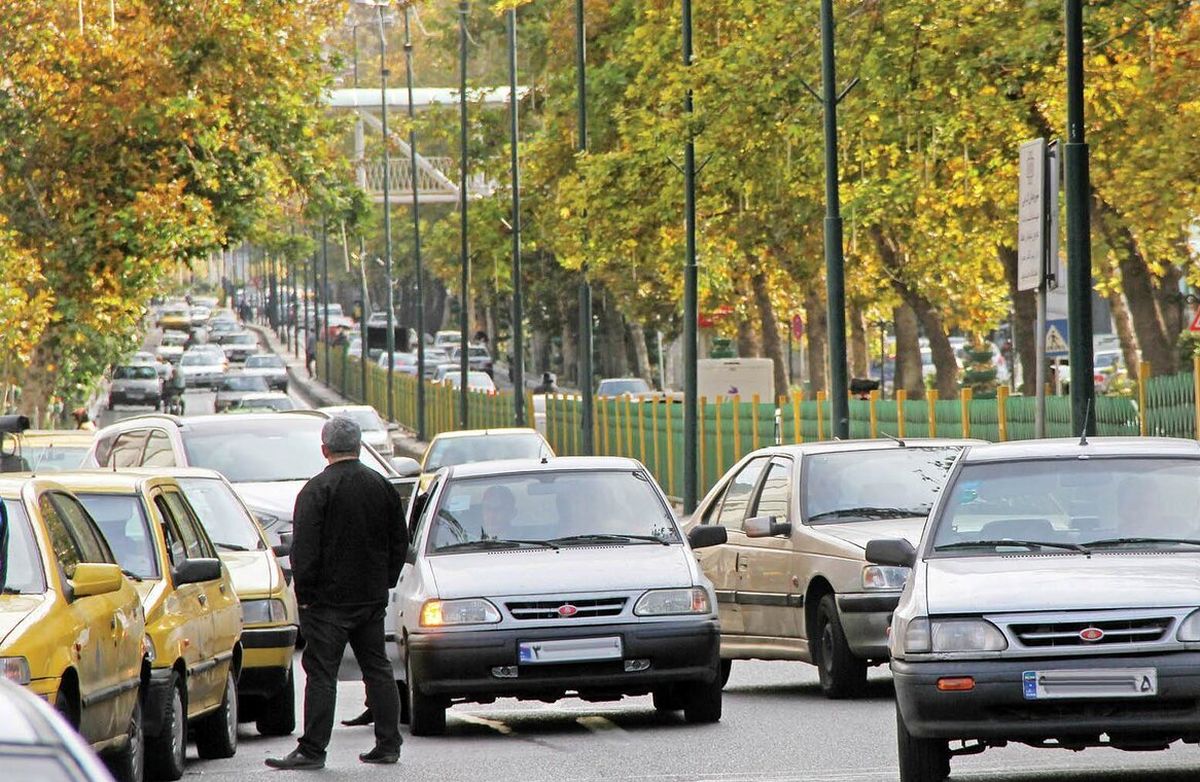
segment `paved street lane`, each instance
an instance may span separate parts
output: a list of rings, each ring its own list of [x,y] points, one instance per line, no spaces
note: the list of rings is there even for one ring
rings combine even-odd
[[[656,715],[648,697],[611,704],[589,704],[574,700],[551,704],[502,701],[486,706],[456,706],[450,711],[446,737],[414,739],[408,736],[399,768],[363,766],[355,756],[371,746],[373,738],[370,728],[335,728],[327,770],[317,776],[322,780],[392,779],[465,782],[611,782],[618,779],[639,782],[887,782],[896,780],[894,711],[890,681],[886,673],[874,673],[868,699],[830,703],[821,697],[813,668],[798,663],[736,663],[725,698],[725,715],[720,725],[686,726],[681,717]],[[1167,752],[1136,754],[1099,749],[1076,753],[1013,747],[955,761],[953,779],[974,782],[1085,782],[1194,782],[1200,772],[1200,748],[1177,745]],[[220,782],[257,778],[280,780],[313,780],[312,772],[275,772],[261,764],[265,757],[290,751],[295,739],[264,739],[245,725],[237,758],[226,761],[192,761],[187,775]],[[342,669],[338,708],[338,719],[351,716],[361,708],[363,689],[351,660]]]

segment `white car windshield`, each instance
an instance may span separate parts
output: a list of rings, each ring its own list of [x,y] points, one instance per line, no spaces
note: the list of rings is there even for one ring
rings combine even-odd
[[[1024,460],[964,465],[949,492],[945,506],[937,521],[932,546],[939,555],[970,556],[1005,551],[1037,549],[1147,548],[1200,552],[1200,460],[1179,458],[1099,458],[1082,460]]]
[[[919,447],[910,446],[871,450],[849,450],[805,456],[803,469],[805,521],[811,524],[841,523],[889,518],[922,517],[928,515],[961,449],[957,447]]]
[[[608,544],[640,544],[657,545],[680,542],[679,532],[669,510],[651,484],[652,479],[642,471],[561,471],[498,475],[450,481],[432,518],[427,551],[435,554],[533,545],[558,546]]]

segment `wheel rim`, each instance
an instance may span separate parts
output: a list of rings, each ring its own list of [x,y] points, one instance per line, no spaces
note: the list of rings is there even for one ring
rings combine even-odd
[[[829,622],[825,622],[822,627],[821,640],[820,638],[821,661],[820,669],[828,677],[832,677],[834,649],[834,641],[832,627]]]
[[[144,744],[142,730],[142,717],[140,708],[136,704],[132,711],[129,730],[130,754],[131,764],[134,770],[134,778],[140,780],[143,776],[142,770],[144,766]]]
[[[178,689],[176,689],[172,704],[173,720],[171,741],[172,755],[182,764],[184,752],[184,714],[183,710],[182,697]]]
[[[238,711],[236,693],[233,684],[232,676],[227,677],[226,698],[226,721],[227,735],[231,746],[236,746],[237,737]]]

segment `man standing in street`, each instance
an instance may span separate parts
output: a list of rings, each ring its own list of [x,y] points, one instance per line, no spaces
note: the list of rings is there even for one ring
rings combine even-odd
[[[375,721],[376,747],[358,757],[363,763],[397,763],[402,741],[399,726],[399,693],[385,648],[384,617],[390,589],[396,585],[409,543],[399,495],[384,477],[360,462],[361,430],[351,419],[341,416],[330,419],[322,428],[322,452],[329,465],[306,484],[296,499],[291,557],[295,591],[300,610],[300,629],[307,642],[301,661],[306,675],[303,733],[295,750],[284,758],[268,758],[266,765],[282,769],[323,769],[334,720],[338,668],[348,642],[361,669]]]

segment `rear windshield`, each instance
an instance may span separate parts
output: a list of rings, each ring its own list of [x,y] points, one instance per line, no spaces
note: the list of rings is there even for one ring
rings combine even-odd
[[[270,390],[264,377],[257,375],[234,375],[226,377],[222,382],[220,390],[227,391],[264,392]]]
[[[160,574],[155,553],[155,543],[148,526],[143,504],[137,495],[79,493],[76,495],[96,522],[121,567],[142,578],[158,578]]]
[[[114,379],[125,380],[151,380],[157,378],[157,371],[153,366],[139,365],[132,366],[122,366],[117,368],[114,373]]]
[[[3,511],[0,515],[0,525],[7,524],[7,548],[0,552],[0,583],[5,594],[21,593],[28,594],[41,593],[46,590],[39,552],[24,506],[19,500],[3,500]],[[0,533],[0,544],[6,536]]]
[[[263,355],[261,356],[252,356],[248,358],[245,364],[246,368],[284,368],[286,365],[281,357],[274,355]]]
[[[438,440],[432,445],[424,467],[426,472],[433,472],[442,467],[484,461],[540,458],[545,452],[542,440],[536,433],[522,434],[491,435],[445,438]]]
[[[36,472],[57,472],[76,469],[82,466],[85,458],[90,449],[89,445],[31,445],[27,443],[22,446],[21,454],[30,465],[30,469]]]
[[[216,470],[233,483],[254,482],[306,481],[322,471],[327,463],[321,452],[320,435],[324,420],[300,415],[260,418],[234,416],[230,422],[216,422],[183,430],[183,441],[189,465]],[[389,475],[391,471],[370,450],[363,449],[361,460],[380,474]]]

